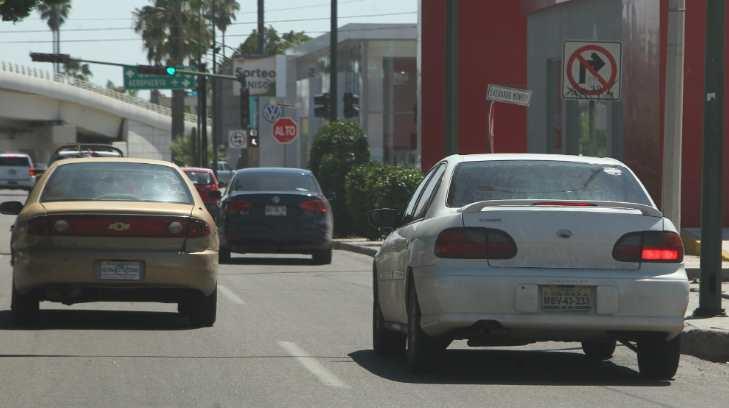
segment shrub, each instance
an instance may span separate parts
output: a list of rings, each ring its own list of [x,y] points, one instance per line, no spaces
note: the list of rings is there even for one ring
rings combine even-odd
[[[378,163],[369,163],[353,168],[346,178],[346,203],[352,216],[353,232],[372,239],[377,238],[381,232],[369,224],[367,213],[372,209],[381,208],[391,208],[403,210],[417,187],[422,180],[423,176],[420,170],[413,168],[399,166],[385,165]]]
[[[357,123],[350,121],[336,121],[328,124],[320,129],[312,145],[310,157],[310,168],[319,181],[324,192],[328,194],[334,193],[335,197],[332,203],[334,215],[335,232],[339,235],[347,234],[352,232],[351,218],[345,200],[345,180],[352,167],[369,162],[369,147],[363,131]]]

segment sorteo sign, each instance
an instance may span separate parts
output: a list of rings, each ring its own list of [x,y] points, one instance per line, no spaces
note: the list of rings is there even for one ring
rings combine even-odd
[[[621,96],[621,44],[616,42],[565,42],[564,47],[564,54],[563,97],[569,99],[590,99],[619,100]]]
[[[269,58],[249,59],[240,59],[235,61],[234,66],[236,73],[239,69],[245,74],[247,85],[250,91],[250,95],[266,96],[271,96],[275,95],[275,84],[276,78],[275,57],[267,57]],[[240,87],[238,83],[234,83],[234,95],[240,95]]]

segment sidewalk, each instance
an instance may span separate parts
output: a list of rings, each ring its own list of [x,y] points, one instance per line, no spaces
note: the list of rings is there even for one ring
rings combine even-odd
[[[686,314],[686,321],[682,339],[682,353],[695,356],[707,360],[717,362],[729,362],[729,317],[695,318],[691,316],[699,303],[699,286],[696,282],[700,275],[700,257],[693,255],[686,255],[685,260],[686,271],[691,281],[689,297],[689,304]],[[369,241],[363,238],[352,238],[334,240],[334,248],[370,256],[374,256],[382,244],[382,241]],[[724,282],[722,286],[723,298],[723,308],[729,313],[729,262],[724,262],[722,266],[722,277]],[[729,251],[729,241],[725,241],[726,247]]]

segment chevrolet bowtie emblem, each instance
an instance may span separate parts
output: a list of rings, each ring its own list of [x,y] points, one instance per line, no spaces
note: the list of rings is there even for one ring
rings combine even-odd
[[[117,232],[121,232],[128,231],[130,228],[130,224],[125,223],[121,222],[115,222],[117,223],[110,224],[107,228],[110,230]]]

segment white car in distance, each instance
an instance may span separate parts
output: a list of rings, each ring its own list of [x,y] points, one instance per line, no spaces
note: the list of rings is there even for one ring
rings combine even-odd
[[[615,159],[552,155],[496,154],[446,157],[427,174],[404,211],[383,208],[370,213],[373,224],[392,229],[374,261],[373,349],[379,354],[406,352],[409,367],[415,371],[427,368],[454,339],[467,339],[470,346],[516,346],[541,341],[579,341],[588,359],[599,361],[610,359],[619,340],[637,352],[640,374],[651,379],[671,379],[677,370],[680,354],[680,336],[688,300],[688,282],[683,263],[683,243],[673,224],[661,214],[643,185],[629,168]]]

